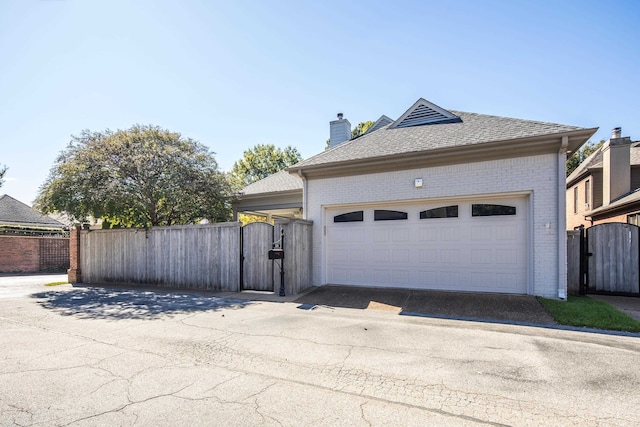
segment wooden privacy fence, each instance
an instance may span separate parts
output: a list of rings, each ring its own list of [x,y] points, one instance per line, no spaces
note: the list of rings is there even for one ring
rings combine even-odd
[[[272,246],[274,233],[264,233],[254,236],[251,231],[260,229],[254,226],[244,227],[238,222],[213,224],[157,227],[148,229],[74,230],[71,237],[72,247],[70,281],[98,284],[111,283],[134,285],[149,285],[172,288],[237,292],[243,289],[264,289],[261,281],[266,275],[272,284],[273,271],[265,261]],[[279,237],[280,229],[285,233],[286,253],[284,262],[285,274],[285,287],[287,294],[294,294],[310,285],[310,274],[311,222],[299,220],[277,220],[275,225]],[[241,282],[243,263],[246,272],[250,268],[254,273],[254,277]]]
[[[605,293],[640,296],[640,241],[639,228],[635,225],[623,223],[605,223],[588,228],[568,231],[567,259],[568,273],[567,280],[569,293]]]

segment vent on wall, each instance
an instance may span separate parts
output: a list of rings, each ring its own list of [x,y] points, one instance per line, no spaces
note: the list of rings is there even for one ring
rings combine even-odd
[[[429,124],[444,123],[453,123],[462,121],[459,117],[448,111],[443,109],[440,107],[421,98],[397,120],[394,123],[391,128],[416,126]]]

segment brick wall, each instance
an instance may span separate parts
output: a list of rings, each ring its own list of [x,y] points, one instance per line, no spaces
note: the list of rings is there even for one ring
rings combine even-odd
[[[22,272],[26,273],[52,271],[63,271],[68,268],[69,256],[69,238],[48,238],[13,236],[0,236],[0,273],[7,273]]]
[[[516,192],[529,192],[530,209],[532,220],[530,229],[533,259],[530,268],[533,294],[555,298],[558,294],[558,284],[559,270],[558,211],[557,153],[520,158],[497,160],[364,175],[308,180],[308,210],[306,219],[314,221],[313,244],[312,285],[321,285],[325,283],[324,270],[323,227],[325,223],[324,212],[326,206],[403,200],[417,200],[444,197],[458,197]],[[414,188],[414,178],[423,178],[423,188]],[[551,224],[550,230],[545,227],[547,223]]]

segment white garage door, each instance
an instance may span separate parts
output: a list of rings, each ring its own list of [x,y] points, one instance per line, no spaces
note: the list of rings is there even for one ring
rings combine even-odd
[[[334,284],[474,291],[527,294],[527,251],[528,197],[456,201],[341,208],[326,210],[326,267],[327,283]]]

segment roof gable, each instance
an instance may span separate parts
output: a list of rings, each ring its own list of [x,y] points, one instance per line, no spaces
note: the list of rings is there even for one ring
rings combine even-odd
[[[37,227],[58,228],[62,229],[65,225],[49,217],[41,214],[25,204],[7,195],[2,195],[0,198],[0,225],[15,225]]]
[[[462,121],[460,117],[422,98],[420,98],[402,115],[390,126],[390,129],[424,125],[442,123],[453,123]]]
[[[390,118],[385,115],[383,115],[362,135],[366,135],[384,127],[394,122],[393,119]]]

